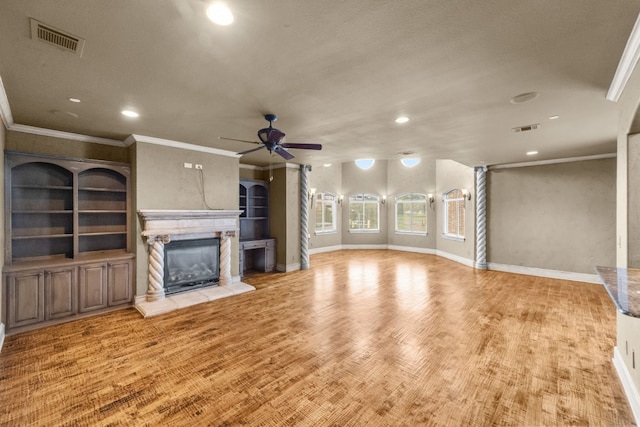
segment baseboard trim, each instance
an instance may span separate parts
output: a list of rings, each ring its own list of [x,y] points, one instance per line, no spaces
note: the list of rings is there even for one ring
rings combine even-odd
[[[1,353],[5,337],[5,325],[2,323],[0,323],[0,351]]]
[[[474,268],[474,260],[468,259],[457,255],[451,254],[447,252],[436,250],[436,255],[454,261],[472,268]]]
[[[350,244],[344,245],[343,243],[342,248],[344,250],[377,250],[381,249],[385,250],[389,248],[387,244]]]
[[[407,252],[420,253],[425,254],[436,255],[436,250],[431,248],[409,247],[406,246],[388,245],[388,249],[390,250],[394,250]]]
[[[341,250],[343,249],[342,245],[332,245],[334,246],[329,246],[310,249],[309,250],[309,254],[311,255],[319,253],[330,252],[334,251]]]
[[[616,346],[614,349],[614,354],[612,361],[624,390],[634,416],[637,425],[640,425],[640,395],[625,364],[621,354]]]
[[[276,266],[276,270],[280,272],[287,272],[299,270],[301,269],[301,264],[299,263],[294,263],[290,264],[277,264]]]
[[[522,266],[508,265],[496,263],[488,263],[487,265],[489,270],[501,271],[504,272],[528,275],[542,277],[557,279],[591,283],[597,284],[601,284],[599,277],[595,274],[590,274],[570,272]]]

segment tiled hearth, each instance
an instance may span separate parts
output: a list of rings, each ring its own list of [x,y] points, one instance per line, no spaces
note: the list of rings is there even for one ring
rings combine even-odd
[[[233,210],[141,210],[137,212],[143,221],[143,236],[149,246],[148,268],[149,272],[148,290],[145,296],[136,298],[136,307],[145,318],[198,304],[252,291],[254,287],[241,282],[233,282],[231,274],[231,238],[236,236],[237,228],[237,220],[241,211]],[[211,238],[221,238],[220,255],[220,272],[219,285],[165,296],[163,280],[164,268],[164,245],[172,241]]]

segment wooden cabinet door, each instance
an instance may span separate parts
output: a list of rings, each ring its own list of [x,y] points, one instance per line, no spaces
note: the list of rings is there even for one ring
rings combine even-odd
[[[76,276],[77,272],[75,267],[66,267],[68,268],[52,269],[46,270],[44,274],[45,300],[45,318],[46,320],[59,318],[77,314],[77,291]]]
[[[44,321],[44,288],[43,271],[38,271],[24,272],[13,274],[7,276],[7,327],[10,328],[28,325]]]
[[[79,266],[79,312],[86,312],[101,309],[107,307],[107,263],[100,263],[96,264],[90,264]]]
[[[129,303],[131,302],[133,293],[132,286],[132,275],[133,265],[132,261],[128,260],[126,261],[122,261],[110,263],[108,265],[108,305],[112,306]]]
[[[274,272],[276,265],[276,261],[275,240],[268,240],[266,245],[265,254],[265,272]]]

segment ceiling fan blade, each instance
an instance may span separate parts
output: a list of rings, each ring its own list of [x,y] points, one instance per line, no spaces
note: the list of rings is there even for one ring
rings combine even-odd
[[[241,152],[237,153],[240,155],[242,155],[257,151],[262,149],[266,147],[263,145],[260,147],[248,150]]]
[[[307,143],[283,143],[279,145],[284,148],[304,149],[313,150],[321,150],[323,145],[319,144]]]
[[[258,144],[261,144],[261,142],[256,141],[252,141],[240,139],[230,138],[222,137],[218,137],[218,139],[225,140],[242,142]]]
[[[294,158],[296,156],[294,156],[288,152],[280,145],[281,146],[276,146],[276,148],[272,151],[274,151],[286,160],[290,160]]]

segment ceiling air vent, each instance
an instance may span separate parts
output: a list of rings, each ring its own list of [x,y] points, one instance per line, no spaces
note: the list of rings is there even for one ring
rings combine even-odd
[[[540,125],[538,122],[537,124],[533,124],[522,126],[512,128],[513,131],[517,133],[518,132],[522,132],[535,130],[539,129]]]
[[[49,26],[32,18],[30,19],[31,29],[31,35],[32,39],[44,42],[80,56],[82,55],[85,40],[50,26]]]

